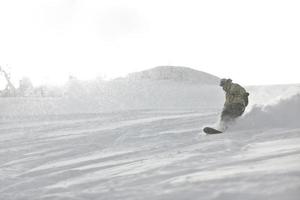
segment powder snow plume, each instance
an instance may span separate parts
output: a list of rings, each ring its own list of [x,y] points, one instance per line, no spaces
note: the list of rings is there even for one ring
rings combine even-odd
[[[300,94],[296,94],[286,99],[279,100],[276,104],[273,103],[269,105],[254,105],[249,112],[245,114],[244,117],[240,118],[232,129],[234,130],[237,129],[263,128],[282,127],[280,128],[289,127],[300,127],[299,118],[300,120]]]

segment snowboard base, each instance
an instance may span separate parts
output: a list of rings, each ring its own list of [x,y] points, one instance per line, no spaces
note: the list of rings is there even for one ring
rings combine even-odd
[[[222,132],[216,129],[210,127],[206,127],[202,130],[207,134],[218,134],[222,133]]]

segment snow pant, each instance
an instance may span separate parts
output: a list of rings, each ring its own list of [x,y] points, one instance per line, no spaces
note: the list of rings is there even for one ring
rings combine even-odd
[[[229,121],[233,120],[238,117],[242,115],[243,114],[245,110],[245,106],[242,104],[238,103],[234,103],[232,104],[226,105],[223,110],[221,116],[221,121]]]

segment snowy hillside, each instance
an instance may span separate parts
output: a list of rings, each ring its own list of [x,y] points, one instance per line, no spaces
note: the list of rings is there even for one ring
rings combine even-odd
[[[209,107],[217,105],[222,106],[222,102],[223,92],[216,86],[204,86],[197,84],[189,84],[169,82],[140,82],[133,84],[125,81],[115,81],[101,84],[100,87],[92,85],[82,91],[77,92],[71,96],[67,96],[58,98],[0,98],[0,111],[1,115],[13,115],[17,116],[22,115],[59,114],[70,114],[107,112],[123,110],[150,109],[200,109],[205,107]]]
[[[60,114],[97,113],[123,110],[142,109],[197,109],[210,108],[216,105],[221,106],[223,102],[223,93],[218,86],[219,78],[209,74],[188,68],[180,67],[158,67],[145,71],[136,73],[129,75],[125,78],[121,78],[109,81],[80,81],[75,79],[69,82],[65,87],[65,96],[58,98],[12,98],[0,99],[0,114],[5,115],[19,115]]]
[[[133,73],[128,75],[126,79],[134,81],[135,80],[170,80],[184,82],[191,82],[203,84],[208,85],[217,85],[219,81],[219,78],[213,75],[203,72],[189,68],[185,67],[163,66],[159,66],[161,67],[158,67],[140,72]]]
[[[300,195],[300,85],[266,86],[247,87],[250,92],[250,104],[244,116],[224,134],[206,136],[200,131],[205,125],[215,124],[218,120],[224,99],[223,91],[216,85],[207,85],[170,80],[137,80],[133,82],[126,80],[115,80],[101,85],[93,83],[86,84],[72,96],[61,98],[0,98],[0,199],[9,200],[87,200],[123,200],[142,199],[150,200],[239,199],[246,199],[298,200]]]

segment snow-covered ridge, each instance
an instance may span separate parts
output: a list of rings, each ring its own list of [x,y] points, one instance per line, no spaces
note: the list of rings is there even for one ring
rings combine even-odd
[[[218,77],[208,73],[185,67],[165,66],[160,66],[151,69],[139,72],[137,72],[130,74],[125,79],[132,80],[169,80],[185,82],[192,82],[211,85],[217,85],[219,81]]]

